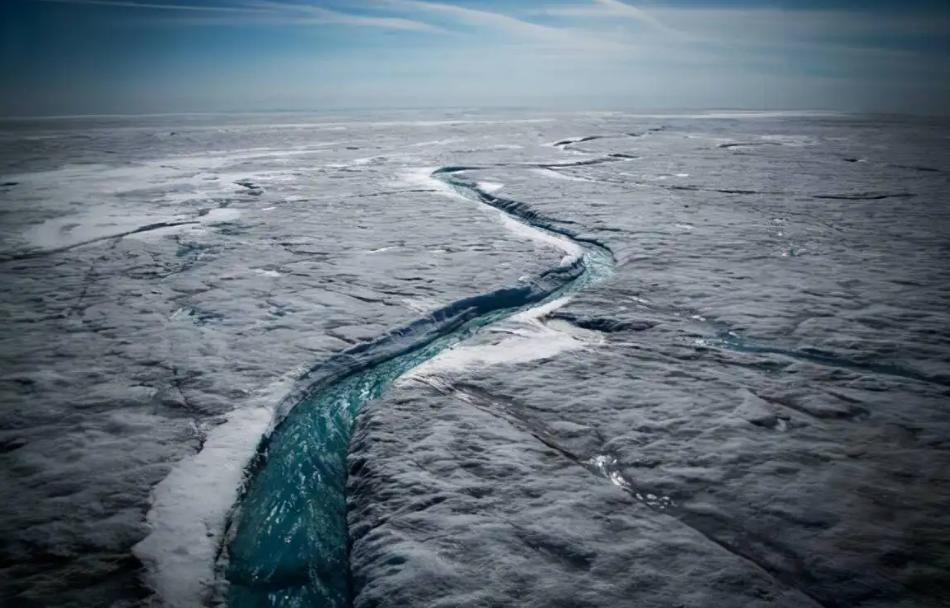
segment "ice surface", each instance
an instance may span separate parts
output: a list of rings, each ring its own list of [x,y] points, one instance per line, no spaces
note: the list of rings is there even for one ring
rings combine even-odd
[[[85,127],[75,139],[72,124],[39,123],[49,138],[22,143],[18,124],[6,131],[4,183],[18,182],[0,191],[7,213],[2,240],[4,293],[2,474],[7,499],[0,508],[5,593],[31,602],[98,606],[145,597],[154,585],[180,606],[202,593],[221,532],[244,469],[283,394],[268,394],[268,388],[359,342],[375,338],[420,317],[418,302],[448,302],[508,285],[558,264],[559,251],[513,237],[472,201],[397,185],[405,171],[442,161],[437,149],[420,158],[404,151],[403,142],[433,138],[441,127],[409,125],[381,139],[375,125],[349,124],[347,142],[321,146],[320,161],[297,148],[320,145],[326,130],[317,120],[312,124],[184,128],[173,123],[142,129]],[[97,232],[104,240],[62,251],[51,251],[23,236],[47,220],[96,213],[101,207],[130,222]],[[118,237],[131,226],[151,226],[156,219],[195,222]],[[386,151],[386,163],[352,164],[361,152],[350,147]],[[181,182],[177,168],[152,179],[163,166],[187,167]],[[200,170],[217,179],[192,179],[188,175]],[[143,573],[138,557],[151,569]]]
[[[354,605],[851,606],[938,606],[947,595],[950,350],[947,181],[949,125],[921,119],[814,114],[712,114],[647,116],[613,113],[546,116],[412,113],[403,115],[101,118],[4,123],[0,129],[0,276],[3,282],[0,393],[0,592],[6,603],[73,606],[192,605],[212,592],[215,559],[245,468],[283,401],[311,367],[463,298],[518,284],[558,265],[577,243],[603,243],[617,259],[613,276],[545,309],[492,326],[426,364],[365,410],[350,447],[347,495]],[[482,167],[459,174],[490,195],[521,202],[575,242],[499,217],[430,175],[442,166]]]
[[[612,280],[579,293],[550,317],[603,332],[603,344],[537,361],[510,360],[507,365],[447,365],[401,387],[365,411],[351,447],[350,518],[356,605],[493,605],[716,606],[720,605],[939,606],[949,590],[941,572],[950,544],[945,444],[950,430],[947,339],[950,290],[942,252],[948,235],[946,125],[902,120],[886,123],[846,117],[726,117],[713,119],[664,117],[661,131],[630,119],[593,121],[587,132],[607,136],[579,143],[589,158],[618,152],[638,157],[627,166],[588,164],[566,170],[588,182],[537,181],[537,172],[502,163],[469,174],[469,179],[504,182],[507,196],[609,246],[619,262]],[[607,487],[638,504],[636,532],[620,520],[633,510],[586,494]],[[724,142],[769,144],[719,147]],[[596,529],[611,521],[610,534]]]
[[[529,207],[500,199],[456,176],[457,170],[436,170],[431,177],[449,185],[460,197],[499,211],[520,227],[517,234],[549,244],[572,245],[579,253],[559,267],[520,281],[524,284],[458,300],[395,332],[350,350],[311,370],[302,380],[303,390],[284,401],[293,406],[261,445],[249,471],[246,489],[236,504],[230,526],[233,530],[220,558],[229,584],[225,599],[230,606],[283,606],[320,605],[330,607],[351,605],[348,559],[348,529],[346,519],[346,456],[352,421],[366,402],[381,396],[401,375],[485,327],[513,315],[523,323],[564,302],[570,294],[604,277],[612,259],[601,247],[592,244],[581,254],[580,242],[544,222]],[[568,345],[536,340],[519,346],[520,361],[538,357],[537,344],[551,345],[548,356],[565,349]],[[485,363],[511,361],[510,344],[500,349],[479,349]],[[462,362],[480,358],[462,355]],[[544,329],[535,321],[534,329]]]

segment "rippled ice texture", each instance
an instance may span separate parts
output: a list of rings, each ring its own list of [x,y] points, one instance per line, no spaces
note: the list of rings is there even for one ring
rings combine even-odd
[[[912,119],[809,115],[638,116],[619,114],[519,115],[402,113],[376,116],[295,115],[160,117],[3,123],[0,133],[0,309],[4,332],[0,336],[0,593],[15,604],[78,606],[133,605],[210,583],[211,566],[244,466],[295,378],[330,355],[385,333],[454,300],[506,286],[560,264],[564,251],[512,231],[497,213],[441,190],[425,176],[441,165],[479,166],[468,176],[611,248],[618,262],[614,276],[538,319],[543,331],[511,321],[425,366],[364,412],[351,445],[348,503],[356,606],[517,605],[552,606],[936,606],[948,595],[950,386],[949,127]]]

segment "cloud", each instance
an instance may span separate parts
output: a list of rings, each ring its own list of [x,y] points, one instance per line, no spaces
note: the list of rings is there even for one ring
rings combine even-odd
[[[192,4],[138,2],[119,0],[37,0],[41,2],[62,4],[79,5],[107,6],[125,8],[160,10],[187,11],[240,13],[259,12],[252,9],[236,6],[223,6]]]
[[[680,29],[697,34],[704,33],[710,37],[726,39],[750,39],[767,40],[832,38],[847,36],[872,36],[885,34],[905,36],[934,35],[946,35],[950,26],[949,14],[916,12],[911,10],[886,12],[858,8],[848,10],[837,8],[783,8],[761,7],[742,8],[726,7],[683,7],[672,6],[651,11],[665,23],[674,23]]]
[[[467,32],[478,37],[487,50],[501,42],[530,48],[534,56],[560,62],[606,61],[615,62],[643,61],[703,65],[713,63],[736,66],[788,65],[791,57],[810,70],[852,70],[859,60],[911,63],[922,52],[917,48],[884,40],[885,35],[903,42],[917,36],[946,32],[946,15],[884,13],[861,10],[778,9],[761,7],[652,5],[649,11],[622,0],[577,0],[575,4],[531,8],[521,4],[517,14],[432,0],[338,0],[333,9],[313,0],[235,0],[227,5],[204,0],[38,0],[73,5],[109,6],[142,13],[138,22],[154,25],[228,26],[353,27],[408,32],[423,35]],[[560,20],[539,22],[528,20],[530,15],[546,15]],[[169,15],[164,19],[155,14],[157,10]],[[636,30],[623,26],[636,23]]]
[[[586,52],[629,52],[634,49],[628,45],[597,32],[590,32],[574,29],[552,27],[523,20],[504,13],[459,6],[454,4],[416,0],[376,0],[373,4],[410,12],[414,14],[425,13],[444,16],[459,23],[502,32],[512,35],[517,40],[539,43],[550,48]]]
[[[778,8],[755,6],[735,7],[728,4],[696,5],[670,5],[652,4],[649,12],[622,0],[592,0],[583,4],[548,6],[535,12],[576,22],[583,21],[594,29],[607,19],[612,23],[626,20],[643,26],[634,39],[629,33],[621,39],[633,47],[635,41],[641,48],[662,49],[669,54],[675,50],[684,59],[691,49],[723,64],[762,65],[770,62],[779,65],[812,63],[810,70],[839,66],[851,67],[858,60],[912,63],[915,57],[921,57],[921,51],[906,42],[925,36],[945,36],[949,26],[947,15],[906,11],[878,11],[861,8],[850,9]]]
[[[616,20],[618,18],[639,23],[654,32],[670,35],[678,39],[687,39],[692,37],[687,33],[669,26],[662,20],[656,18],[653,12],[647,12],[635,6],[616,0],[593,0],[590,4],[559,6],[550,6],[535,10],[534,12],[555,17],[574,19]]]
[[[415,31],[434,32],[445,32],[441,29],[425,22],[398,17],[376,16],[347,13],[309,4],[301,4],[267,1],[250,2],[250,6],[277,13],[284,13],[290,17],[297,15],[306,15],[318,23],[345,25]]]
[[[424,32],[445,32],[440,28],[424,22],[400,17],[377,16],[348,13],[314,5],[260,0],[225,6],[221,5],[139,2],[127,0],[38,0],[42,2],[76,5],[106,6],[119,8],[172,11],[194,14],[204,13],[218,15],[213,18],[201,18],[183,17],[180,22],[204,25],[272,25],[276,24],[293,25],[315,25],[328,24]],[[220,17],[226,13],[229,17]]]
[[[459,6],[453,4],[430,2],[418,0],[381,0],[379,4],[399,8],[445,15],[453,19],[473,25],[489,27],[539,39],[559,39],[564,35],[561,30],[521,20],[502,13]]]
[[[655,17],[643,10],[634,6],[615,0],[595,0],[605,16],[618,17],[634,20],[659,32],[676,36],[682,38],[688,37],[685,33],[679,30],[669,27]]]

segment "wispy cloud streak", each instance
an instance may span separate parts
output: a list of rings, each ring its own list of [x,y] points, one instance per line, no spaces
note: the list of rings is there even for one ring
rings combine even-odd
[[[417,31],[436,32],[445,31],[440,28],[418,20],[387,16],[375,16],[347,13],[309,4],[298,4],[282,2],[264,1],[250,3],[250,6],[277,13],[284,13],[291,16],[296,15],[307,15],[318,20],[323,23]]]
[[[197,19],[197,24],[240,25],[267,24],[308,25],[331,24],[351,26],[425,32],[444,32],[441,28],[424,22],[400,17],[363,15],[344,12],[309,4],[267,1],[246,2],[227,6],[219,5],[141,2],[121,0],[37,0],[41,2],[76,5],[106,6],[117,8],[172,11],[194,14],[234,15],[234,19]]]
[[[237,13],[248,13],[261,12],[255,9],[238,6],[225,6],[194,4],[160,3],[137,2],[118,0],[36,0],[40,2],[60,4],[79,5],[105,6],[123,8],[196,12]]]
[[[669,27],[649,13],[635,6],[616,0],[595,0],[606,16],[619,17],[633,20],[645,25],[659,32],[675,36],[679,38],[687,38],[687,35],[682,31]]]
[[[477,9],[446,3],[417,0],[376,0],[373,4],[379,6],[385,6],[409,12],[415,15],[422,13],[444,16],[460,24],[507,33],[516,41],[539,43],[548,47],[574,51],[602,53],[607,52],[623,52],[633,50],[630,46],[602,34],[570,28],[553,27],[523,20],[504,13],[482,9]]]
[[[459,6],[454,4],[431,2],[416,0],[381,0],[379,4],[401,9],[439,14],[473,25],[487,27],[504,30],[513,33],[541,39],[557,39],[563,36],[562,30],[521,20],[502,13]]]

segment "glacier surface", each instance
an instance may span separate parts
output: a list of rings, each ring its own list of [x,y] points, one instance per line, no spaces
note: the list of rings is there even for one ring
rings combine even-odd
[[[344,470],[348,601],[357,606],[938,606],[950,592],[945,574],[950,552],[950,388],[949,125],[936,120],[820,114],[711,113],[680,115],[393,112],[377,115],[266,115],[56,119],[0,123],[0,301],[4,330],[0,339],[0,594],[9,605],[130,606],[272,601],[227,595],[228,557],[265,437],[311,396],[321,369],[464,300],[524,286],[553,269],[567,274],[586,246],[604,246],[613,257],[610,276],[493,323],[417,362],[355,416],[350,446],[335,454]],[[467,197],[438,178],[440,166],[482,194]]]

